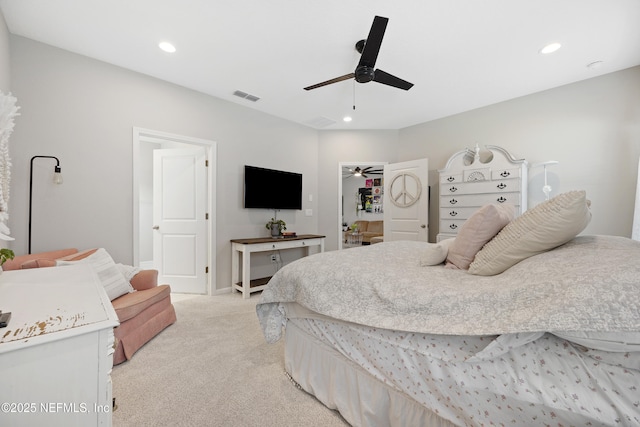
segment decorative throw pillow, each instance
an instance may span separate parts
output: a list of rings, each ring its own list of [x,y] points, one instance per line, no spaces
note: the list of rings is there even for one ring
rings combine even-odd
[[[125,279],[122,273],[106,250],[101,248],[85,258],[75,261],[59,260],[55,263],[59,266],[70,265],[74,265],[78,263],[88,264],[94,268],[110,300],[113,300],[127,293],[134,291],[133,287]]]
[[[420,264],[422,266],[432,266],[436,265],[441,264],[446,260],[449,249],[455,238],[450,238],[434,244],[429,244],[428,248],[423,253],[421,257]]]
[[[447,268],[468,269],[475,256],[478,251],[515,217],[515,206],[509,204],[503,205],[489,204],[482,207],[471,215],[463,224],[449,249],[447,257]]]
[[[586,191],[571,191],[559,195],[532,208],[511,222],[493,239],[479,251],[469,269],[470,273],[484,276],[499,274],[519,262],[527,258],[554,248],[568,242],[585,229],[591,220],[590,203],[586,198]]]

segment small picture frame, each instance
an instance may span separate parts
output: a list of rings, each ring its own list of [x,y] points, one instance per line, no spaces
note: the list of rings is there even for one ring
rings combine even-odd
[[[374,180],[372,179],[366,179],[365,183],[365,187],[368,188],[372,188],[374,186],[373,183]]]
[[[373,185],[374,187],[378,187],[382,185],[382,178],[374,178],[373,181]]]

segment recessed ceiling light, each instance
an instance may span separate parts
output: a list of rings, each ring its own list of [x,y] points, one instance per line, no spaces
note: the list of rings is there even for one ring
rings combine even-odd
[[[561,48],[562,45],[559,43],[550,43],[542,48],[540,51],[541,54],[549,54],[554,52]]]
[[[344,122],[350,122],[352,121],[352,117],[348,116],[345,116],[343,119]]]
[[[173,53],[177,51],[176,50],[175,46],[168,42],[162,42],[158,45],[161,50],[162,50],[169,53]]]

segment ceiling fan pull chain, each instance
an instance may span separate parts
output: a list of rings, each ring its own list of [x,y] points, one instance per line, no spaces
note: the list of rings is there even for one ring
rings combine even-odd
[[[355,96],[356,89],[356,83],[354,79],[353,84],[353,109],[355,112],[356,108],[356,99],[355,101],[356,95]]]

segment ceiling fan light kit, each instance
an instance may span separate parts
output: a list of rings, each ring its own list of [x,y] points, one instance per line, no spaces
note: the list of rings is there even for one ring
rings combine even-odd
[[[306,90],[310,90],[336,83],[354,78],[359,83],[367,83],[372,81],[405,90],[409,90],[413,84],[381,70],[375,68],[377,58],[388,22],[388,18],[375,16],[367,39],[358,41],[355,45],[356,50],[361,54],[359,62],[354,72],[319,83],[303,88]]]
[[[362,169],[358,166],[353,169],[345,167],[346,170],[350,175],[347,176],[363,177],[366,178],[370,175],[383,175],[383,170],[377,167],[369,166]]]

